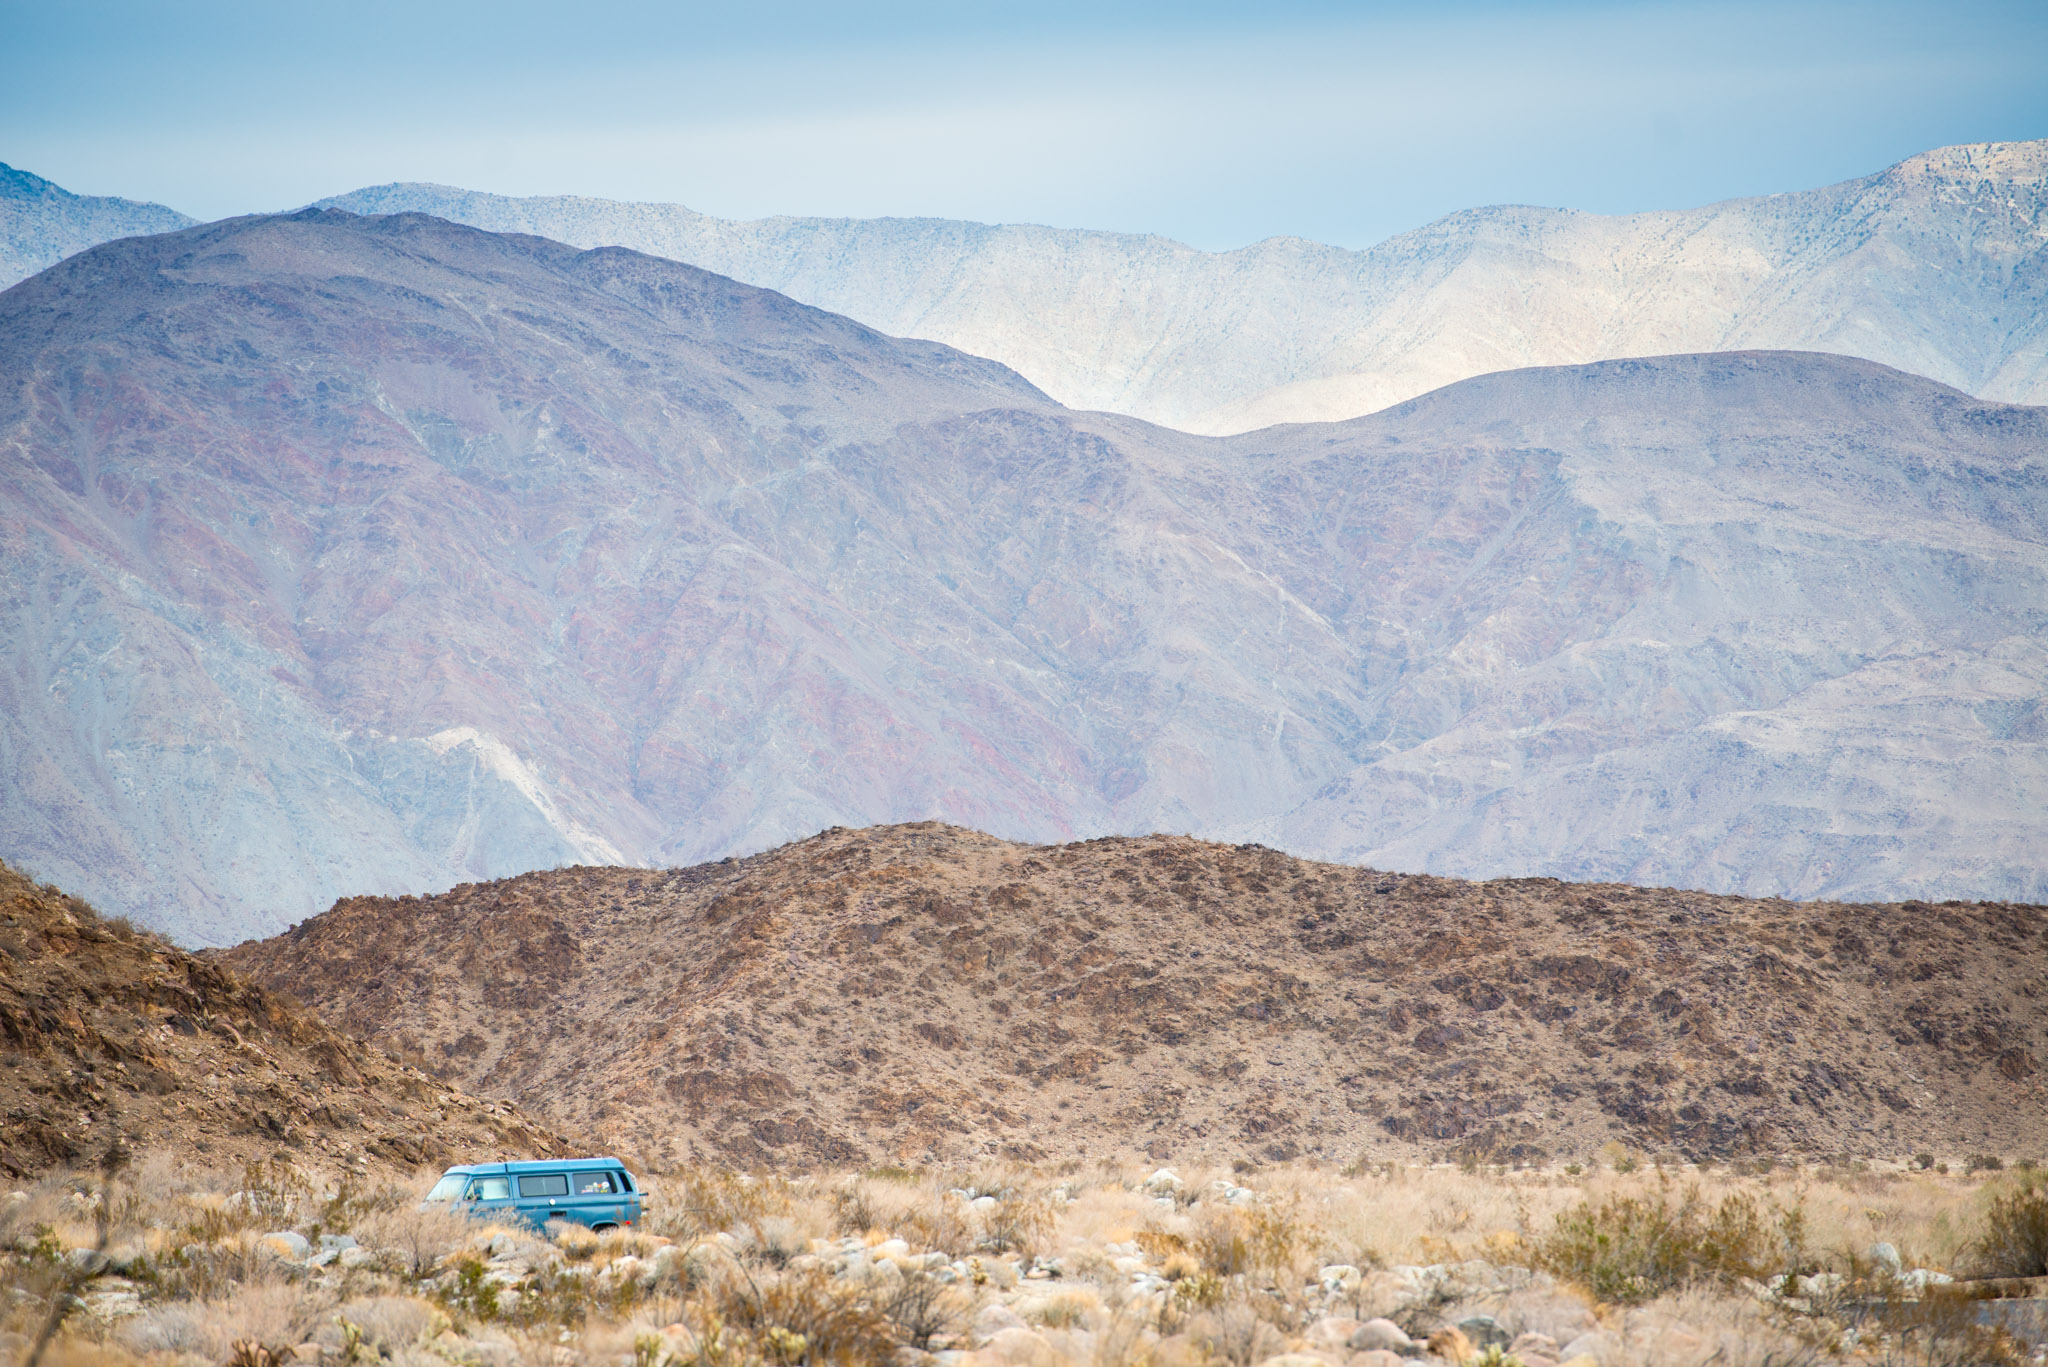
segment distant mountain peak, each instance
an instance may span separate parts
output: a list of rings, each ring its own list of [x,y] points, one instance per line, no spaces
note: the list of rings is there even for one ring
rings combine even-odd
[[[1736,349],[1814,349],[1876,360],[1985,396],[2015,402],[2048,402],[2048,324],[2037,304],[2048,264],[2038,226],[2048,141],[1939,148],[1843,185],[1677,210],[1613,216],[1509,204],[1464,210],[1359,252],[1282,236],[1217,254],[1158,237],[926,219],[715,218],[678,206],[572,197],[510,198],[422,185],[384,185],[322,202],[366,211],[421,210],[493,230],[533,233],[582,246],[616,244],[700,265],[902,336],[925,337],[1003,362],[1070,407],[1121,412],[1197,433],[1235,433],[1274,423],[1347,419],[1487,371],[1645,355]],[[1967,186],[2022,191],[1994,216]]]
[[[171,231],[191,225],[194,219],[160,205],[117,198],[77,195],[33,173],[0,162],[0,290],[75,253],[114,238]]]

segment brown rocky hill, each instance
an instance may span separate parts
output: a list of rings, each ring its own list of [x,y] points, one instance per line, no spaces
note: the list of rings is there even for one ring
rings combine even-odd
[[[1486,1156],[1507,1159],[1584,1155],[1614,1139],[1644,1151],[1727,1156],[1756,1152],[2022,1154],[2048,1134],[2048,1099],[2037,1070],[2048,1049],[2048,913],[2036,905],[1799,903],[1532,878],[1470,882],[1303,861],[1266,848],[1162,836],[1037,847],[926,823],[824,833],[761,855],[683,869],[571,868],[462,887],[432,898],[351,898],[283,935],[224,952],[228,963],[312,1003],[337,1025],[415,1051],[457,1084],[518,1101],[629,1152],[767,1163],[1014,1159]]]
[[[531,1156],[563,1150],[568,1142],[503,1101],[473,1097],[325,1026],[303,1009],[220,965],[194,956],[0,864],[0,1141],[0,1171],[11,1177],[98,1161],[111,1145],[168,1150],[224,1167],[272,1157],[383,1176],[467,1157]]]

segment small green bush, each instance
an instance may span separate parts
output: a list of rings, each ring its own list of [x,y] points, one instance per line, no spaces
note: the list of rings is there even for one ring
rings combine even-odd
[[[1975,1260],[1983,1276],[2026,1277],[2048,1276],[2048,1181],[2028,1173],[1992,1197],[1986,1215],[1983,1233],[1974,1245]]]
[[[1675,1201],[1664,1191],[1654,1197],[1612,1196],[1598,1203],[1587,1201],[1558,1216],[1554,1229],[1536,1242],[1536,1262],[1540,1267],[1581,1286],[1603,1301],[1638,1303],[1698,1281],[1764,1278],[1805,1261],[1803,1209],[1766,1206],[1746,1194],[1727,1195],[1716,1207],[1703,1199],[1695,1186]]]
[[[2004,1165],[2000,1157],[1988,1154],[1973,1154],[1966,1159],[1965,1168],[1966,1175],[1973,1175],[1981,1171],[1997,1172],[2003,1169]]]

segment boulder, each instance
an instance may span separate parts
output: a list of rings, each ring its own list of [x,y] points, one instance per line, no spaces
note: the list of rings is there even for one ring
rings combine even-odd
[[[1358,1288],[1362,1284],[1363,1274],[1357,1266],[1346,1264],[1323,1265],[1319,1270],[1318,1281],[1326,1292],[1339,1292],[1348,1293]]]
[[[977,1312],[972,1323],[973,1340],[978,1344],[984,1343],[1004,1329],[1028,1329],[1024,1320],[1008,1307],[998,1302],[990,1302]]]
[[[321,1251],[338,1253],[345,1250],[358,1247],[358,1242],[352,1235],[322,1233],[317,1240]],[[494,1238],[493,1243],[493,1254],[497,1252]]]
[[[1402,1367],[1404,1360],[1400,1354],[1386,1350],[1371,1350],[1353,1356],[1350,1361],[1350,1367]]]
[[[1044,1337],[1028,1328],[1019,1326],[1005,1328],[996,1332],[977,1352],[977,1359],[1002,1363],[1012,1367],[1059,1367],[1060,1357]]]
[[[1330,1362],[1321,1356],[1309,1353],[1289,1352],[1261,1360],[1259,1367],[1331,1367]]]
[[[64,1253],[64,1261],[73,1268],[89,1276],[96,1275],[108,1267],[108,1258],[102,1251],[92,1248],[73,1248]]]
[[[1615,1334],[1604,1330],[1597,1330],[1580,1335],[1563,1346],[1562,1355],[1566,1363],[1581,1357],[1590,1359],[1601,1367],[1621,1361],[1621,1342]]]
[[[1341,1316],[1324,1316],[1310,1325],[1304,1336],[1311,1347],[1324,1350],[1340,1350],[1347,1347],[1351,1338],[1360,1328],[1359,1322],[1353,1318]]]
[[[1154,1196],[1168,1196],[1176,1194],[1184,1189],[1184,1184],[1181,1178],[1169,1168],[1159,1168],[1143,1183],[1143,1189]]]
[[[1348,1339],[1348,1347],[1357,1352],[1388,1351],[1404,1355],[1410,1355],[1417,1347],[1402,1328],[1389,1319],[1375,1318],[1361,1323]]]
[[[259,1251],[276,1258],[291,1261],[302,1261],[308,1257],[311,1251],[311,1244],[305,1237],[295,1232],[286,1230],[267,1233],[256,1242]]]
[[[1447,1327],[1436,1331],[1430,1335],[1426,1347],[1430,1355],[1452,1364],[1463,1364],[1479,1354],[1477,1348],[1461,1330]]]
[[[1492,1316],[1476,1315],[1458,1321],[1456,1327],[1482,1352],[1491,1347],[1507,1348],[1513,1337],[1507,1333]]]
[[[1878,1242],[1869,1248],[1866,1255],[1876,1271],[1894,1276],[1898,1275],[1903,1269],[1903,1261],[1896,1247],[1889,1242]]]

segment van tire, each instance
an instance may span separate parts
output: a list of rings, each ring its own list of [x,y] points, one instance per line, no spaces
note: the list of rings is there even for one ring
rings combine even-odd
[[[592,1232],[601,1235],[608,1233],[616,1232],[620,1226],[613,1223],[600,1223],[592,1226]]]

